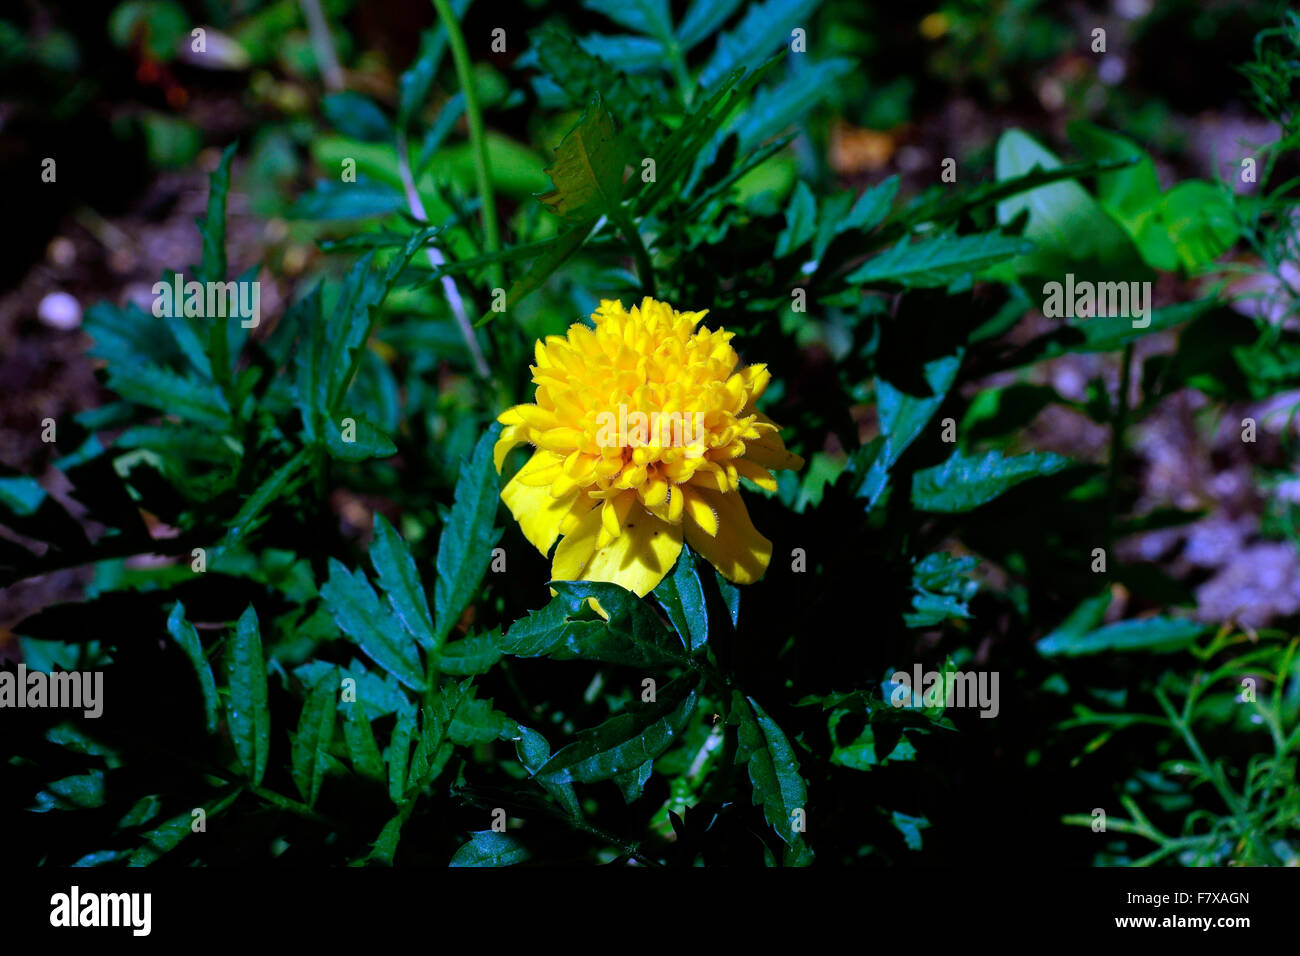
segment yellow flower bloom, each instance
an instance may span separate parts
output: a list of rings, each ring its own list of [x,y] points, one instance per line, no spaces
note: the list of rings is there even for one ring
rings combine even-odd
[[[685,541],[733,583],[751,583],[763,575],[771,557],[772,544],[754,528],[738,488],[741,476],[768,490],[777,487],[770,469],[798,469],[804,461],[784,447],[776,425],[754,406],[772,377],[763,364],[738,369],[739,356],[729,343],[735,333],[695,327],[707,312],[680,312],[648,296],[627,312],[619,301],[605,300],[593,315],[594,329],[576,322],[564,336],[550,336],[535,346],[535,403],[511,407],[498,418],[505,426],[494,449],[498,472],[508,451],[527,441],[537,450],[501,493],[529,541],[545,555],[562,535],[551,564],[553,579],[613,582],[644,597],[671,570]]]

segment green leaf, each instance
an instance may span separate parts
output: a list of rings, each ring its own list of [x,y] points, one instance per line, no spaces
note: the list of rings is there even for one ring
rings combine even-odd
[[[447,731],[447,737],[455,743],[468,746],[500,739],[514,739],[517,735],[517,725],[509,717],[493,708],[491,700],[480,700],[467,696],[460,701]]]
[[[447,33],[443,28],[425,30],[421,37],[420,52],[416,59],[399,79],[399,89],[398,127],[404,130],[408,127],[412,118],[423,108],[445,53],[447,44]],[[469,4],[469,0],[452,0],[451,7],[454,15],[460,20]]]
[[[310,458],[310,450],[304,448],[270,475],[244,503],[236,514],[228,523],[228,530],[220,549],[229,552],[255,527],[262,512],[281,495],[288,493],[301,482],[297,474]]]
[[[688,546],[684,544],[674,571],[662,580],[653,593],[668,615],[687,649],[694,654],[707,644],[709,632],[707,607],[702,583],[696,568],[693,555]]]
[[[406,199],[397,188],[390,184],[358,175],[355,181],[319,180],[312,190],[299,195],[287,213],[288,218],[328,222],[364,219],[391,215],[406,209]]]
[[[778,236],[774,254],[779,258],[799,249],[803,244],[812,240],[816,232],[817,214],[817,201],[810,188],[802,181],[798,181],[785,213],[786,227]]]
[[[254,786],[260,785],[266,771],[270,739],[269,712],[267,705],[267,675],[257,615],[251,603],[238,620],[234,634],[229,643],[226,656],[230,694],[227,704],[227,721],[239,760],[245,774]]]
[[[1149,324],[1144,327],[1134,327],[1132,318],[1128,316],[1098,316],[1079,320],[1071,326],[1084,334],[1084,342],[1076,344],[1050,345],[1044,354],[1045,357],[1068,352],[1113,352],[1147,335],[1174,328],[1199,317],[1220,304],[1214,298],[1209,298],[1191,302],[1179,303],[1150,311]]]
[[[810,28],[813,13],[821,0],[768,0],[750,6],[745,16],[733,30],[721,36],[714,53],[701,72],[700,83],[706,88],[711,86],[735,67],[763,61],[780,47],[789,44],[792,30],[797,27]]]
[[[397,450],[391,439],[381,428],[360,415],[348,415],[341,418],[337,426],[327,423],[323,429],[326,446],[332,457],[345,461],[357,462],[372,458],[384,458],[395,454]]]
[[[745,153],[788,128],[806,122],[813,109],[822,101],[834,93],[840,80],[856,68],[855,61],[842,57],[836,57],[817,61],[797,71],[788,79],[777,85],[763,88],[754,97],[750,106],[740,114],[731,129],[738,136],[740,150]]]
[[[637,194],[637,212],[642,215],[648,213],[661,198],[680,195],[683,182],[698,159],[709,155],[706,147],[749,92],[778,63],[775,58],[746,74],[745,67],[737,67],[711,89],[707,98],[668,137],[654,144],[651,154],[657,161],[655,183],[645,184],[635,175],[625,187]]]
[[[426,649],[436,647],[433,623],[417,567],[407,544],[384,516],[376,510],[373,522],[373,536],[370,548],[370,558],[382,587],[395,613],[406,629]]]
[[[164,855],[177,847],[193,830],[194,817],[192,810],[187,810],[165,822],[144,836],[144,843],[132,853],[128,859],[128,866],[134,867],[150,865]],[[232,804],[242,792],[242,788],[237,787],[214,804],[210,804],[203,808],[207,819],[215,816]]]
[[[631,592],[610,583],[553,581],[550,586],[558,592],[548,605],[515,622],[501,639],[503,653],[519,657],[548,657],[554,660],[593,660],[639,667],[660,667],[687,662],[676,637],[665,628],[649,605]],[[587,600],[594,597],[609,616],[608,622],[602,619],[587,607]]]
[[[206,215],[196,220],[202,241],[202,261],[196,277],[202,282],[217,282],[226,280],[227,260],[225,247],[226,231],[226,206],[230,180],[230,167],[237,145],[232,143],[223,151],[218,164],[209,179],[209,193]]]
[[[915,397],[903,392],[883,378],[876,378],[876,401],[883,440],[876,452],[857,492],[857,496],[868,498],[868,508],[874,507],[887,487],[890,472],[904,452],[921,433],[941,405],[955,380],[963,358],[963,351],[932,360],[925,364],[923,374],[932,394],[925,397]]]
[[[478,440],[469,463],[461,468],[455,490],[454,501],[440,537],[436,563],[438,573],[435,588],[437,623],[433,646],[441,646],[473,599],[491,562],[492,551],[502,533],[494,525],[499,501],[500,479],[493,463],[493,447],[501,427],[495,423]]]
[[[602,215],[616,215],[619,210],[624,162],[621,148],[608,112],[597,96],[578,123],[564,138],[556,149],[556,160],[546,171],[555,188],[539,197],[540,201],[565,220],[576,223],[592,220]]]
[[[968,605],[978,589],[978,583],[969,577],[977,565],[976,559],[969,557],[956,557],[944,552],[935,552],[916,563],[913,570],[913,612],[903,615],[908,627],[931,627],[951,618],[972,618]]]
[[[46,497],[46,493],[36,480],[28,477],[19,476],[15,477],[0,478],[0,505],[10,514],[20,516],[34,515]]]
[[[676,34],[678,42],[683,51],[688,51],[718,30],[735,11],[741,6],[742,0],[693,0],[678,26]]]
[[[386,760],[389,770],[389,795],[392,802],[399,805],[405,802],[407,774],[410,757],[410,742],[415,730],[415,718],[413,710],[399,713],[386,753]]]
[[[798,815],[806,819],[808,803],[806,785],[799,771],[799,764],[793,749],[783,731],[752,698],[733,690],[731,720],[738,724],[737,764],[746,764],[753,789],[753,803],[762,806],[766,820],[787,847],[786,865],[806,865],[811,862],[812,852],[806,845],[801,831],[797,830]]]
[[[1082,633],[1063,627],[1037,643],[1036,650],[1045,657],[1063,656],[1073,657],[1111,652],[1125,652],[1140,651],[1155,653],[1169,653],[1187,648],[1210,629],[1210,625],[1192,620],[1159,616],[1140,619],[1122,621]]]
[[[946,285],[957,279],[1031,250],[1033,246],[1020,238],[989,232],[962,236],[946,235],[900,243],[884,251],[847,276],[845,281],[852,284],[894,283],[913,288],[932,288]]]
[[[549,742],[540,732],[522,725],[516,725],[518,736],[516,740],[516,751],[521,764],[524,768],[560,805],[569,816],[575,819],[582,819],[581,806],[571,783],[558,783],[549,779],[539,779],[534,776],[549,760],[552,752]]]
[[[456,676],[466,676],[484,674],[504,656],[500,646],[500,633],[474,636],[445,643],[439,651],[439,669],[446,674]]]
[[[338,677],[332,673],[324,676],[312,686],[305,701],[292,747],[292,776],[299,792],[308,805],[314,807],[319,794],[329,756],[329,748],[332,741],[336,711],[335,695]]]
[[[1097,199],[1104,209],[1118,220],[1135,240],[1140,234],[1144,223],[1159,200],[1161,190],[1155,166],[1149,154],[1130,140],[1086,121],[1078,120],[1068,126],[1068,135],[1072,143],[1090,160],[1132,158],[1137,162],[1123,169],[1101,173],[1097,177]]]
[[[32,808],[33,812],[45,812],[55,809],[64,810],[87,809],[95,809],[103,806],[106,801],[104,774],[103,770],[94,770],[89,773],[69,776],[54,781],[36,795],[36,806]]]
[[[609,779],[642,766],[646,761],[655,759],[673,744],[691,716],[697,701],[698,688],[692,675],[685,675],[658,691],[656,702],[630,709],[611,718],[595,728],[576,734],[574,742],[562,748],[537,771],[537,776],[556,783],[591,782]]]
[[[374,590],[361,572],[351,572],[336,559],[331,558],[329,564],[329,578],[319,590],[328,610],[340,629],[372,659],[409,688],[420,691],[425,687],[415,639],[407,632],[393,613],[380,602]]]
[[[1160,220],[1177,252],[1180,263],[1187,270],[1195,270],[1211,263],[1230,247],[1239,234],[1230,200],[1217,186],[1201,181],[1187,181],[1174,186],[1162,198],[1159,210]]]
[[[997,203],[998,223],[1008,224],[1022,213],[1028,210],[1028,220],[1023,235],[1034,243],[1036,251],[1013,264],[1015,271],[1057,277],[1085,265],[1114,280],[1133,278],[1145,272],[1126,233],[1077,182],[1065,180],[1020,193]],[[1030,173],[1037,168],[1048,172],[1061,166],[1060,160],[1022,131],[1013,129],[1005,132],[998,142],[996,154],[996,174],[999,182]]]
[[[354,91],[341,91],[327,94],[320,101],[325,120],[345,136],[367,142],[387,142],[393,138],[393,129],[384,113],[370,98]]]
[[[1071,460],[1051,452],[1038,452],[1011,457],[992,451],[980,456],[967,456],[958,450],[945,463],[914,473],[912,487],[912,500],[915,507],[924,511],[944,513],[958,513],[972,510],[996,498],[1016,485],[1032,478],[1054,474],[1070,466]]]
[[[507,306],[513,308],[543,285],[549,277],[583,245],[595,224],[595,219],[579,224],[563,232],[547,244],[543,252],[538,256],[525,274],[511,284],[506,296]],[[489,310],[475,323],[475,327],[480,327],[503,313]]]
[[[187,656],[197,676],[204,699],[207,733],[212,734],[217,732],[219,723],[219,698],[211,668],[205,656],[197,633],[192,624],[185,620],[185,609],[182,603],[178,601],[174,605],[169,615],[167,623],[168,631]]]
[[[359,696],[354,702],[340,702],[339,707],[345,710],[344,730],[345,738],[354,769],[358,774],[376,780],[383,781],[385,776],[384,763],[362,700]]]
[[[229,406],[218,388],[210,381],[183,376],[169,370],[146,363],[109,365],[109,385],[124,399],[197,424],[205,425],[216,430],[224,431],[230,428]]]
[[[922,839],[920,831],[930,826],[928,819],[924,817],[913,817],[896,810],[892,812],[891,819],[894,825],[904,837],[905,843],[909,850],[918,851],[922,850]]]
[[[523,862],[529,858],[528,850],[515,838],[505,833],[491,830],[474,832],[470,841],[459,848],[453,856],[449,865],[455,867],[493,867],[514,865]]]

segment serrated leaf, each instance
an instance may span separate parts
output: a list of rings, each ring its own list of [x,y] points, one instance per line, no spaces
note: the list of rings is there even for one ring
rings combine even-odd
[[[581,819],[582,815],[581,806],[571,783],[559,783],[553,780],[536,778],[535,774],[550,758],[552,752],[549,742],[539,731],[517,724],[516,752],[523,767],[560,805],[571,818]]]
[[[474,833],[469,842],[460,847],[452,857],[449,866],[456,867],[486,867],[509,866],[523,862],[529,858],[528,850],[517,840],[506,833],[489,830]]]
[[[996,498],[1016,485],[1033,478],[1054,474],[1071,465],[1071,460],[1051,452],[1037,452],[1011,457],[992,451],[980,456],[967,456],[958,450],[945,463],[914,473],[912,487],[912,502],[919,510],[943,513],[958,513],[972,510]]]
[[[415,730],[415,717],[412,711],[399,713],[385,756],[389,772],[389,797],[394,804],[400,805],[404,802],[408,768],[410,757],[410,743]]]
[[[506,300],[508,307],[515,307],[544,284],[549,277],[582,246],[590,234],[595,223],[595,219],[580,223],[565,231],[549,242],[524,275],[512,283],[507,292]],[[475,327],[482,326],[503,313],[490,310],[480,318]]]
[[[963,358],[963,350],[954,355],[941,357],[927,362],[923,369],[924,378],[932,393],[928,396],[913,396],[903,392],[885,379],[877,377],[876,384],[877,408],[883,440],[871,460],[856,495],[868,498],[868,508],[874,507],[887,487],[890,472],[904,452],[921,433],[943,402],[955,379]]]
[[[227,524],[228,530],[220,548],[231,551],[257,524],[262,512],[281,495],[289,493],[299,482],[298,473],[309,460],[309,449],[301,449],[295,456],[278,468],[245,501],[236,514]]]
[[[453,505],[448,515],[440,538],[436,563],[438,574],[435,587],[436,625],[434,646],[441,646],[473,599],[491,562],[492,551],[501,534],[495,525],[500,489],[500,479],[493,463],[493,447],[501,426],[496,423],[479,438],[469,463],[460,469]]]
[[[226,230],[226,205],[230,182],[230,166],[238,144],[230,144],[223,152],[216,168],[209,178],[209,193],[205,217],[197,219],[202,245],[202,259],[197,278],[203,282],[213,282],[226,281],[227,261],[225,246]]]
[[[576,734],[574,742],[562,748],[538,770],[537,776],[556,783],[591,782],[609,779],[637,768],[659,756],[672,745],[687,723],[697,702],[698,689],[694,675],[685,675],[659,690],[655,702],[630,709],[611,718],[595,728]]]
[[[703,586],[691,550],[684,544],[673,573],[666,576],[655,589],[654,595],[666,612],[688,650],[693,654],[707,644],[709,633],[708,613]]]
[[[377,425],[358,415],[344,415],[337,424],[326,423],[323,429],[326,447],[332,457],[349,462],[357,462],[372,458],[384,458],[395,454],[397,449],[391,438]]]
[[[448,739],[458,744],[467,746],[499,739],[513,739],[517,733],[517,725],[509,717],[493,708],[491,700],[480,700],[466,696],[457,707],[447,732]]]
[[[807,792],[794,751],[783,731],[752,698],[733,690],[732,715],[738,726],[737,763],[746,765],[753,788],[753,802],[763,807],[765,818],[788,848],[787,864],[806,865],[811,861],[811,851],[807,848],[801,831],[796,830],[796,810],[807,816]]]
[[[370,558],[380,583],[392,608],[407,630],[426,650],[435,646],[434,628],[425,593],[415,562],[407,544],[384,516],[377,511],[374,516]]]
[[[211,668],[204,654],[200,640],[194,627],[185,618],[185,609],[183,603],[177,602],[170,612],[167,623],[168,631],[187,656],[198,678],[204,701],[207,733],[216,733],[219,725],[219,698]]]
[[[1032,250],[1032,245],[1019,238],[989,232],[962,236],[946,235],[900,243],[884,251],[847,276],[845,281],[852,284],[895,283],[911,288],[932,288],[946,285],[957,279]]]
[[[438,658],[440,671],[446,674],[456,676],[467,676],[483,674],[492,668],[503,656],[499,633],[473,636],[458,640],[446,642],[440,649]]]
[[[355,771],[362,776],[381,781],[385,779],[385,768],[362,698],[358,697],[354,702],[340,702],[339,707],[345,711],[344,728],[345,738]]]
[[[210,381],[183,376],[164,368],[144,363],[138,364],[118,364],[109,366],[109,384],[123,399],[178,417],[191,423],[203,425],[223,431],[230,427],[229,406],[218,388]]]
[[[978,590],[978,583],[970,577],[977,565],[976,559],[969,557],[958,557],[942,552],[935,552],[915,564],[913,571],[913,612],[903,615],[907,627],[931,627],[949,619],[972,617],[968,605]]]
[[[334,673],[323,677],[311,688],[305,701],[292,747],[292,776],[299,792],[308,805],[314,807],[322,784],[332,741],[336,710],[335,697],[338,679]]]
[[[834,92],[839,81],[854,70],[855,62],[842,56],[817,61],[797,71],[789,78],[777,85],[763,88],[754,96],[751,104],[737,119],[730,129],[738,136],[741,152],[747,152],[791,126],[805,122],[815,107]]]
[[[699,76],[701,85],[708,87],[737,66],[760,62],[776,51],[778,47],[789,43],[792,31],[796,27],[809,28],[813,11],[819,6],[820,0],[768,0],[750,6],[746,14],[733,30],[721,36],[714,53]]]
[[[521,657],[548,657],[554,660],[594,660],[640,667],[653,667],[685,662],[678,640],[665,628],[648,604],[617,585],[599,582],[574,582],[552,581],[551,586],[558,593],[545,608],[530,613],[513,624],[501,639],[503,653]],[[595,598],[609,617],[608,621],[598,618],[587,606],[587,598]]]
[[[260,785],[266,771],[270,739],[269,712],[267,705],[267,683],[266,668],[256,611],[251,604],[238,620],[235,631],[227,647],[227,665],[230,696],[227,702],[227,721],[239,760],[245,774],[254,786]]]
[[[678,42],[683,51],[688,51],[718,30],[735,11],[741,6],[742,0],[694,0],[678,25],[676,33]]]
[[[394,614],[381,603],[372,587],[361,572],[351,572],[336,559],[331,558],[329,564],[329,578],[319,590],[329,612],[340,629],[377,663],[409,688],[420,691],[425,687],[415,639],[401,625]]]
[[[623,155],[609,113],[597,97],[574,128],[567,134],[556,149],[555,162],[545,170],[555,188],[539,197],[540,201],[562,218],[571,222],[581,222],[617,212],[622,189]]]

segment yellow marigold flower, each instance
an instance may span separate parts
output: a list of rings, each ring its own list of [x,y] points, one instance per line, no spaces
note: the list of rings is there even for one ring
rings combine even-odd
[[[804,461],[785,448],[777,426],[754,406],[772,377],[763,364],[741,368],[728,331],[695,327],[707,312],[680,312],[647,296],[628,312],[619,301],[604,300],[592,317],[595,329],[576,322],[564,336],[550,336],[535,346],[535,403],[514,406],[498,417],[504,428],[494,449],[498,472],[508,451],[527,441],[537,450],[501,494],[529,541],[546,555],[562,534],[552,562],[553,579],[613,582],[642,596],[652,591],[673,566],[685,541],[733,583],[751,583],[763,575],[771,557],[772,544],[754,528],[738,488],[741,476],[768,490],[777,487],[770,469],[799,469]]]

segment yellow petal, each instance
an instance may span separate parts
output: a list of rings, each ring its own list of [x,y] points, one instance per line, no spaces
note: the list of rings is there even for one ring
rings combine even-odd
[[[731,462],[740,476],[749,480],[762,489],[773,492],[777,491],[777,481],[769,470],[748,459],[738,458]]]
[[[684,486],[679,486],[684,496],[684,510],[695,526],[711,537],[716,536],[718,529],[718,516],[713,508],[695,489]]]
[[[497,473],[501,472],[506,455],[518,445],[523,443],[527,440],[523,435],[523,429],[518,426],[511,425],[504,428],[494,445],[494,463]]]
[[[676,562],[682,546],[682,529],[647,513],[639,506],[630,510],[620,533],[602,548],[595,547],[602,523],[597,511],[591,512],[581,520],[574,532],[563,539],[556,551],[552,569],[553,579],[602,581],[617,584],[643,597],[655,588]]]
[[[803,467],[804,461],[802,457],[787,450],[781,438],[775,434],[764,434],[757,438],[750,438],[745,441],[745,457],[751,462],[766,468],[776,470],[797,470]]]
[[[526,538],[545,556],[560,533],[560,524],[574,504],[579,494],[576,489],[562,498],[552,497],[549,485],[531,485],[519,479],[528,473],[533,474],[552,465],[557,458],[550,453],[540,449],[502,491],[501,497],[519,524]]]
[[[698,494],[716,513],[718,521],[718,533],[711,537],[692,525],[686,527],[686,539],[692,548],[704,557],[727,579],[738,584],[750,584],[762,577],[769,563],[772,551],[772,543],[759,533],[753,525],[739,492],[721,493],[702,488],[692,488],[692,495]]]

